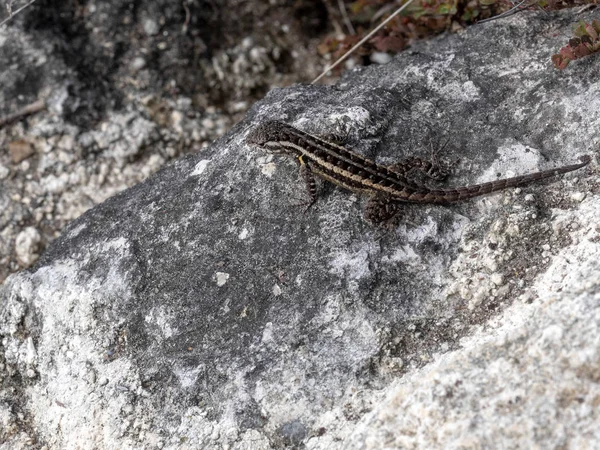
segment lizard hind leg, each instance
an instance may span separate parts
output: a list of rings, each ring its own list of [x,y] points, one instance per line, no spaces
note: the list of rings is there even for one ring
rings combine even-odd
[[[449,137],[443,144],[436,149],[432,141],[431,146],[431,156],[429,161],[425,161],[430,165],[425,170],[425,175],[436,181],[444,181],[452,172],[454,167],[458,164],[459,160],[456,160],[452,162],[439,158],[438,155],[445,149],[449,142]]]
[[[409,157],[399,162],[388,167],[392,171],[407,175],[411,175],[411,172],[415,171],[424,176],[435,181],[443,181],[451,174],[453,166],[455,166],[459,161],[451,162],[441,160],[438,156],[447,145],[449,141],[447,140],[442,146],[437,149],[433,149],[433,144],[431,144],[431,155],[429,159],[426,159],[418,157]]]
[[[393,226],[393,220],[399,211],[397,202],[394,201],[390,196],[378,194],[370,198],[365,208],[364,215],[368,221],[375,225]]]
[[[419,157],[410,157],[405,159],[398,163],[388,166],[391,171],[397,172],[403,174],[409,174],[413,171],[416,171],[425,176],[436,181],[442,181],[446,179],[451,172],[451,164],[440,161],[434,154],[430,161]]]

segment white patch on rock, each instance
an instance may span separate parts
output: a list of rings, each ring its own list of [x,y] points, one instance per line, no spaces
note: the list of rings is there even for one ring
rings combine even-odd
[[[366,126],[370,124],[371,116],[370,112],[366,109],[362,107],[358,106],[353,106],[348,108],[347,108],[342,112],[337,112],[333,113],[328,116],[328,121],[333,124],[340,123],[351,123],[353,127],[361,128]]]
[[[91,277],[82,285],[80,268],[88,262],[85,258],[78,261],[60,261],[40,268],[33,274],[22,273],[6,280],[17,295],[9,297],[3,311],[9,315],[3,322],[8,329],[27,320],[19,298],[26,298],[41,319],[40,328],[43,332],[35,343],[30,339],[23,340],[19,334],[4,335],[5,358],[9,361],[12,354],[21,355],[11,361],[24,378],[38,377],[41,373],[48,384],[34,384],[25,388],[30,416],[38,425],[41,432],[53,435],[65,433],[61,448],[84,448],[106,433],[112,436],[120,436],[119,421],[123,399],[118,392],[123,388],[137,396],[142,394],[139,375],[131,369],[130,361],[124,357],[108,362],[103,358],[120,324],[107,322],[105,326],[98,326],[98,312],[107,300],[118,298],[123,301],[132,294],[126,276],[118,265],[107,265],[107,272],[98,278]],[[106,243],[107,248],[116,253],[115,260],[129,253],[123,238]],[[107,385],[96,392],[90,390],[88,373],[92,367],[100,379],[108,379]],[[90,413],[97,420],[89,421]],[[108,401],[98,403],[99,397]],[[108,395],[105,389],[116,393]]]
[[[248,237],[249,233],[249,231],[247,228],[243,228],[240,232],[238,236],[238,237],[240,240],[244,240]]]
[[[331,273],[349,280],[358,280],[370,275],[369,262],[368,260],[369,254],[366,248],[364,248],[353,252],[348,250],[339,250],[333,253],[333,258],[329,263]]]
[[[198,176],[202,174],[206,169],[208,165],[210,162],[210,160],[200,160],[196,165],[190,176]]]
[[[434,218],[428,216],[426,222],[414,228],[407,229],[406,234],[406,238],[409,242],[416,243],[420,243],[424,241],[429,238],[437,239],[438,231],[438,222],[433,219]]]
[[[199,374],[204,371],[204,365],[200,365],[195,367],[184,367],[186,368],[178,367],[173,369],[173,373],[177,376],[180,384],[184,389],[193,387],[196,383],[198,379]]]
[[[281,287],[277,284],[275,284],[272,288],[272,294],[276,297],[282,294],[282,292]]]
[[[173,328],[172,323],[170,316],[166,310],[164,306],[160,306],[151,309],[144,319],[145,319],[146,323],[153,325],[162,333],[163,338],[168,338],[172,336],[176,333],[176,329]]]
[[[463,83],[457,81],[453,81],[440,87],[439,89],[440,93],[444,95],[453,100],[466,102],[478,100],[481,96],[481,93],[479,89],[472,81],[468,81]]]
[[[382,257],[382,262],[392,263],[396,263],[400,262],[414,265],[421,262],[421,257],[414,250],[410,245],[402,245],[397,247],[392,255]]]
[[[541,165],[542,157],[539,151],[523,145],[519,143],[511,143],[501,147],[497,151],[499,156],[476,180],[477,183],[482,183],[492,181],[499,179],[498,174],[502,174],[500,178],[504,178],[516,175],[523,175],[535,172],[541,170]]]
[[[276,170],[276,166],[275,163],[271,162],[260,166],[262,167],[261,168],[261,173],[271,179]]]
[[[218,286],[221,287],[225,285],[230,277],[230,274],[222,272],[216,272],[214,278]]]
[[[264,343],[273,342],[273,323],[271,322],[267,322],[263,330],[262,337],[261,341]]]
[[[70,238],[74,238],[80,234],[87,226],[85,223],[82,223],[80,224],[69,231],[69,234]]]
[[[25,363],[29,365],[34,364],[35,360],[36,362],[37,354],[36,349],[32,338],[28,337],[26,340],[26,344]]]

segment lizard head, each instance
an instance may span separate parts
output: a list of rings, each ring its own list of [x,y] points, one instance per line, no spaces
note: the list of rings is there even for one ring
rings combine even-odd
[[[266,121],[261,123],[250,132],[246,138],[246,142],[266,149],[273,150],[277,149],[281,140],[285,139],[286,131],[289,127],[289,126],[282,122],[276,121]]]

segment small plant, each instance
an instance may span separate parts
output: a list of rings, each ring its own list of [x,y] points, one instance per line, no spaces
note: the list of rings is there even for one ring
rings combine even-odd
[[[475,23],[493,20],[530,9],[541,8],[545,10],[557,10],[583,4],[596,4],[600,0],[525,0],[515,5],[511,0],[414,0],[402,13],[393,19],[357,49],[352,50],[357,57],[369,56],[375,52],[397,53],[407,47],[412,41],[435,35],[448,30],[455,31]],[[347,18],[353,25],[357,32],[344,35],[338,32],[335,36],[328,36],[318,47],[319,53],[335,60],[341,57],[367,34],[367,30],[390,14],[399,3],[392,0],[343,0],[337,3],[347,9]],[[600,51],[600,21],[595,20],[590,24],[581,21],[575,28],[575,36],[557,55],[553,55],[552,60],[557,68],[564,69],[570,61]]]
[[[406,48],[411,41],[435,35],[448,30],[455,30],[484,19],[492,17],[510,9],[512,5],[508,0],[416,0],[400,15],[392,20],[380,31],[366,42],[356,53],[360,56],[367,56],[375,52],[383,52],[396,53]],[[357,0],[347,3],[349,20],[354,24],[358,34],[329,36],[317,47],[321,55],[330,54],[333,60],[342,55],[363,37],[372,26],[390,14],[399,3],[389,0]]]
[[[574,33],[575,37],[569,40],[569,44],[561,48],[558,54],[552,55],[552,61],[556,68],[562,70],[566,68],[568,64],[572,61],[595,53],[600,52],[600,20],[593,20],[591,24],[581,21],[575,26]]]

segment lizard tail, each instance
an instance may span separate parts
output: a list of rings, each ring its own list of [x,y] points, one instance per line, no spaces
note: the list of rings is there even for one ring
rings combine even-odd
[[[467,199],[518,186],[573,171],[584,167],[590,163],[591,158],[588,154],[580,158],[581,162],[576,164],[569,165],[525,175],[518,176],[480,184],[458,188],[443,189],[437,190],[431,190],[423,196],[436,203],[444,203],[457,201]]]

